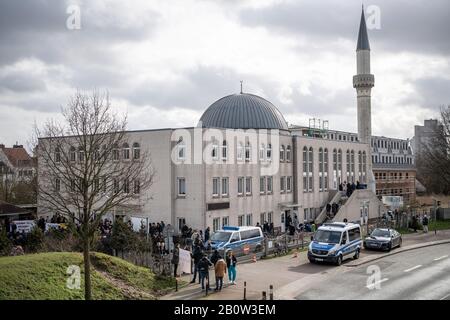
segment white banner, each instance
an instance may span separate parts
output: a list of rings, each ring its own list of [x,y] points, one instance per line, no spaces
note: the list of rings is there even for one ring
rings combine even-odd
[[[179,261],[178,272],[182,274],[182,273],[189,274],[191,273],[191,256],[190,251],[181,249],[179,249]]]
[[[26,233],[31,232],[31,231],[35,225],[35,221],[31,220],[20,220],[18,221],[13,221],[14,223],[17,227],[16,231],[20,233],[22,231]]]

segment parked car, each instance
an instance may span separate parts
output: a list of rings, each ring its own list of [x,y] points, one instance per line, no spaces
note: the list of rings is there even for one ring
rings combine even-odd
[[[334,223],[326,223],[319,227],[312,238],[308,250],[308,258],[311,263],[318,262],[331,262],[337,265],[341,265],[344,260],[348,258],[358,259],[362,243],[360,225],[352,223],[332,222]]]
[[[375,228],[369,236],[365,238],[364,243],[364,249],[374,249],[390,251],[392,249],[398,246],[399,248],[402,244],[402,237],[400,233],[393,229],[379,228]]]

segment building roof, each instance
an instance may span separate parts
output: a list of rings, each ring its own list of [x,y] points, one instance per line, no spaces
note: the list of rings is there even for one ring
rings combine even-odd
[[[364,12],[364,7],[362,10],[358,38],[357,47],[357,51],[360,50],[370,50],[370,47],[368,37]]]
[[[200,120],[203,127],[218,128],[245,129],[279,129],[288,130],[288,126],[281,112],[270,102],[259,96],[247,93],[239,93],[226,96],[211,104],[203,114]]]
[[[9,215],[20,214],[29,213],[29,211],[25,209],[21,208],[17,206],[0,200],[0,216],[5,216]]]
[[[32,159],[25,149],[21,146],[14,145],[13,148],[7,148],[3,146],[1,149],[4,153],[10,162],[14,167],[29,167],[33,165],[32,160]]]

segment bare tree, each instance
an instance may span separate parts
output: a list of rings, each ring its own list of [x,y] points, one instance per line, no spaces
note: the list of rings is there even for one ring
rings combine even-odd
[[[91,299],[90,262],[89,256],[91,243],[102,217],[107,213],[114,212],[116,207],[128,208],[132,211],[139,207],[139,195],[151,186],[154,174],[149,153],[136,146],[130,145],[126,131],[126,117],[121,117],[112,112],[108,95],[94,92],[90,95],[78,92],[70,100],[67,107],[62,110],[63,121],[48,120],[41,130],[36,125],[35,134],[38,139],[38,203],[40,208],[44,208],[49,212],[62,214],[67,217],[75,234],[81,239],[83,246],[85,281],[85,299]]]
[[[430,140],[422,143],[422,147],[423,151],[418,155],[417,160],[418,177],[425,186],[429,192],[448,194],[450,194],[450,104],[449,106],[441,108],[439,125]]]

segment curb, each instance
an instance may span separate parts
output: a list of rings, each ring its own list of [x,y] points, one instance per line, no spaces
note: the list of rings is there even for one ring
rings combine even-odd
[[[409,251],[421,248],[438,245],[443,244],[450,243],[450,239],[448,240],[442,240],[426,242],[422,244],[415,245],[411,245],[406,247],[401,248],[401,250],[394,251],[386,254],[375,257],[366,261],[363,261],[359,263],[350,265],[345,265],[344,263],[344,266],[351,268],[360,266],[389,256]]]

